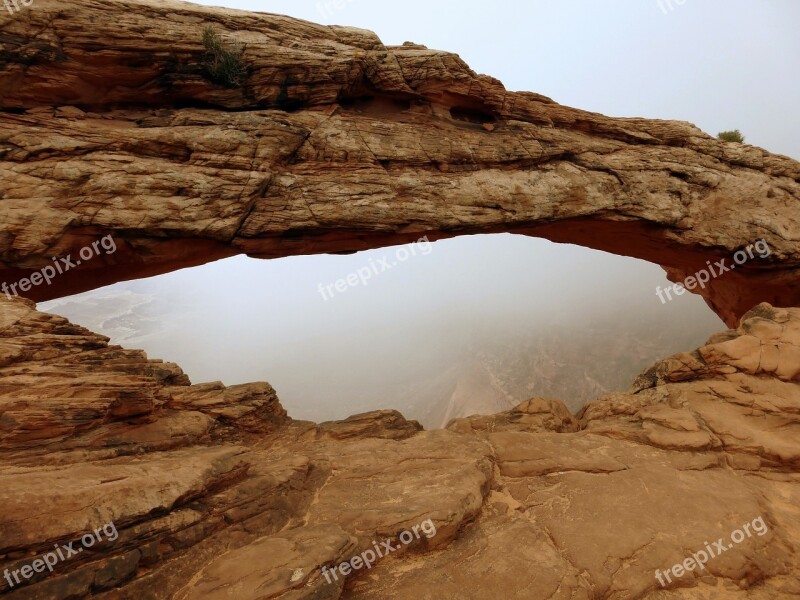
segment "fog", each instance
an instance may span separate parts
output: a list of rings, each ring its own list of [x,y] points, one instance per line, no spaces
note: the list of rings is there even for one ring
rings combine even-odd
[[[333,0],[200,0],[200,4],[283,14],[320,23],[354,26],[375,31],[386,45],[410,41],[459,54],[474,70],[500,79],[511,90],[533,91],[550,97],[559,103],[612,116],[686,120],[713,135],[724,130],[741,129],[749,143],[800,159],[800,122],[796,115],[800,100],[800,79],[795,76],[800,50],[800,3],[795,0],[554,0],[458,0],[379,2],[364,0],[335,0],[342,8],[337,10]]]
[[[698,296],[684,295],[664,305],[655,294],[656,287],[669,285],[661,267],[640,261],[521,235],[465,236],[421,246],[403,262],[397,259],[398,248],[387,248],[345,256],[293,257],[271,261],[238,257],[135,282],[124,283],[42,306],[112,337],[114,342],[147,350],[150,356],[178,362],[195,383],[217,379],[229,384],[266,380],[276,387],[282,402],[293,417],[315,420],[343,418],[368,409],[395,408],[424,419],[419,394],[428,395],[428,402],[446,401],[455,382],[431,382],[437,375],[470,359],[483,345],[505,340],[536,337],[549,331],[592,333],[602,324],[613,324],[607,344],[612,347],[633,336],[701,343],[710,333],[726,328]],[[318,288],[382,260],[397,265],[326,299]],[[693,349],[666,345],[662,353]],[[560,377],[568,377],[573,366],[567,365]]]
[[[532,238],[500,235],[463,237],[439,242],[401,262],[393,248],[346,256],[314,256],[261,261],[239,257],[146,280],[121,284],[43,306],[111,336],[113,341],[180,364],[195,382],[221,380],[228,384],[262,380],[272,382],[292,417],[318,420],[340,418],[372,408],[396,408],[435,427],[458,411],[497,409],[535,392],[561,396],[574,411],[593,396],[626,386],[638,370],[670,352],[692,349],[724,325],[697,296],[685,295],[663,305],[654,290],[668,284],[661,268],[635,260]],[[319,22],[346,24],[375,30],[388,45],[410,41],[459,53],[476,71],[499,77],[509,89],[536,91],[564,104],[611,115],[689,120],[710,134],[738,127],[752,144],[800,158],[799,83],[788,63],[800,54],[800,4],[793,1],[687,0],[681,5],[665,0],[485,2],[374,2],[345,0],[337,6],[313,1],[222,0],[200,3],[286,14]],[[398,265],[374,275],[368,283],[336,291],[335,282],[385,259]],[[453,389],[475,389],[467,402]],[[333,285],[334,294],[326,300],[320,290]],[[482,382],[464,379],[480,370]]]

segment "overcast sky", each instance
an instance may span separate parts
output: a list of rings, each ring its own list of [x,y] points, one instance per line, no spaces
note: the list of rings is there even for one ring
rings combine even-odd
[[[325,24],[349,25],[374,30],[386,44],[397,45],[409,41],[457,53],[476,71],[501,79],[508,89],[538,92],[562,104],[615,116],[688,120],[713,135],[727,129],[740,129],[752,144],[800,159],[800,79],[797,75],[800,52],[800,1],[791,0],[662,0],[662,9],[656,0],[457,0],[406,0],[399,2],[368,0],[336,0],[344,8],[336,9],[332,1],[300,0],[203,0],[200,4],[283,14]]]
[[[340,401],[320,375],[324,370],[350,373],[354,391],[367,371],[373,377],[390,376],[392,367],[423,346],[444,347],[454,331],[467,332],[478,325],[519,327],[587,317],[602,319],[625,310],[649,312],[656,305],[655,285],[668,285],[663,272],[657,265],[536,239],[506,235],[465,237],[438,243],[370,281],[325,301],[318,289],[386,256],[396,263],[395,248],[345,256],[296,257],[272,261],[237,258],[130,284],[119,284],[110,290],[130,290],[159,299],[162,325],[136,344],[155,356],[181,363],[195,382],[220,379],[229,384],[265,379],[274,384],[291,414],[312,418],[302,407]],[[740,128],[750,143],[800,159],[800,82],[798,74],[800,3],[795,0],[690,0],[661,9],[656,0],[617,0],[421,1],[388,2],[342,0],[340,9],[310,0],[218,0],[204,4],[283,14],[329,24],[342,24],[372,29],[389,45],[410,41],[460,54],[474,70],[497,77],[510,89],[539,92],[563,104],[615,116],[689,120],[710,134],[726,129]],[[702,299],[687,295],[675,300],[696,311]],[[710,327],[725,329],[717,319]]]

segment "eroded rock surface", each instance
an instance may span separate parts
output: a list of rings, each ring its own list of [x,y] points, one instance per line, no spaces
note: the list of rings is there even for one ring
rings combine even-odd
[[[0,16],[0,280],[12,284],[110,234],[117,251],[96,255],[45,285],[21,291],[38,300],[243,253],[262,258],[317,252],[339,252],[465,233],[510,231],[656,261],[677,281],[763,238],[772,251],[713,281],[702,295],[732,328],[698,350],[664,359],[639,377],[629,393],[606,395],[574,417],[560,401],[534,398],[499,416],[456,418],[445,431],[427,431],[391,409],[318,425],[289,419],[269,383],[192,385],[179,367],[118,346],[59,317],[38,312],[30,300],[0,298],[0,595],[14,600],[131,599],[523,598],[593,600],[783,599],[800,598],[800,309],[769,306],[799,306],[800,164],[749,146],[718,142],[687,123],[606,117],[568,108],[536,94],[507,92],[497,80],[473,73],[457,56],[413,44],[387,48],[369,31],[165,1],[38,0],[21,18]],[[247,81],[235,89],[213,84],[204,70],[203,29],[209,25],[246,43]],[[716,540],[724,549],[703,566],[660,584],[658,576]],[[371,568],[342,569],[340,564],[385,542],[395,547]],[[47,570],[34,567],[38,558],[73,544],[81,549]],[[84,548],[83,537],[112,523],[116,534]],[[764,527],[725,548],[732,533],[757,522]],[[435,526],[435,533],[401,541],[424,522]]]
[[[27,297],[41,301],[124,279],[151,275],[242,253],[261,258],[320,252],[342,252],[467,233],[516,232],[642,258],[662,265],[676,282],[720,260],[763,239],[772,251],[768,258],[752,259],[697,291],[730,326],[760,301],[782,306],[799,306],[800,163],[751,146],[721,142],[683,122],[611,118],[566,107],[534,93],[508,93],[499,81],[473,72],[458,56],[412,44],[387,48],[372,32],[339,26],[327,27],[281,16],[202,7],[170,1],[38,0],[22,19],[0,15],[0,281],[14,283],[51,263],[51,256],[72,257],[102,235],[113,235],[119,249],[84,262],[47,285],[25,290]],[[204,66],[203,29],[209,25],[244,44],[248,76],[242,87],[230,88],[212,83]]]
[[[423,431],[394,411],[380,411],[321,425],[288,419],[267,383],[226,388],[220,384],[191,385],[178,366],[147,358],[143,353],[108,346],[107,339],[36,309],[30,301],[0,299],[0,571],[12,574],[49,551],[113,521],[118,534],[12,588],[0,578],[0,594],[11,599],[132,598],[217,599],[427,598],[614,599],[788,599],[800,596],[800,381],[795,354],[800,340],[800,310],[761,305],[748,314],[739,328],[715,336],[699,350],[667,358],[641,375],[630,392],[602,397],[574,418],[559,401],[535,398],[504,414],[455,420],[447,430]],[[662,588],[655,576],[719,539],[728,544],[732,533],[759,519],[764,526],[708,561],[703,570],[689,571]],[[332,577],[330,570],[388,539],[395,549],[372,566]],[[436,532],[402,543],[402,535],[429,520]]]

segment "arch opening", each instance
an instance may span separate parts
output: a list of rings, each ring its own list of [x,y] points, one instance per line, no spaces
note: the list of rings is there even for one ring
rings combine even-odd
[[[262,380],[272,383],[290,417],[315,421],[340,420],[359,413],[392,408],[430,428],[441,428],[457,417],[503,412],[536,395],[563,400],[574,413],[603,394],[627,389],[637,374],[665,355],[701,345],[723,325],[697,296],[684,296],[665,303],[658,300],[657,287],[669,285],[661,270],[645,262],[527,236],[497,235],[459,237],[433,243],[421,238],[412,244],[342,255],[301,256],[267,261],[236,257],[154,278],[125,283],[42,305],[46,309],[112,338],[113,343],[145,349],[151,355],[178,363],[195,383],[218,380],[229,386]]]

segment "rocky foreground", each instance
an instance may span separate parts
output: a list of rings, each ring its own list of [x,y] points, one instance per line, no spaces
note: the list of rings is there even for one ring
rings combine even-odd
[[[630,393],[602,397],[575,418],[560,401],[535,398],[502,415],[454,420],[446,430],[427,431],[390,410],[319,425],[289,419],[269,384],[259,383],[227,388],[219,384],[192,385],[176,365],[148,359],[143,353],[107,345],[107,339],[36,309],[30,301],[0,299],[0,569],[11,576],[0,580],[0,594],[10,599],[127,598],[222,599],[424,598],[627,599],[790,599],[800,595],[800,309],[755,308],[736,329],[715,336],[701,349],[665,359],[638,377]],[[693,571],[672,578],[663,589],[655,576],[760,517],[764,527]],[[111,522],[118,533],[24,580],[24,565]],[[389,539],[401,549],[345,575],[330,570]],[[397,537],[427,521],[436,529],[404,545]]]
[[[800,163],[753,147],[716,140],[686,122],[610,118],[566,107],[537,94],[508,92],[496,79],[476,74],[455,55],[411,43],[387,48],[372,32],[164,0],[37,0],[17,14],[0,12],[0,281],[38,301],[240,254],[261,258],[360,249],[469,233],[515,232],[590,247],[660,263],[675,282],[761,243],[771,251],[696,289],[733,330],[715,336],[699,350],[663,360],[637,378],[629,393],[604,396],[575,416],[560,401],[535,398],[499,415],[454,420],[446,430],[427,431],[390,409],[323,425],[291,420],[268,383],[192,385],[178,366],[108,344],[108,339],[37,310],[31,301],[0,294],[0,596],[12,599],[217,599],[440,598],[781,600],[800,597],[800,307],[800,292]],[[241,81],[221,83],[209,67],[205,31],[242,52]]]

